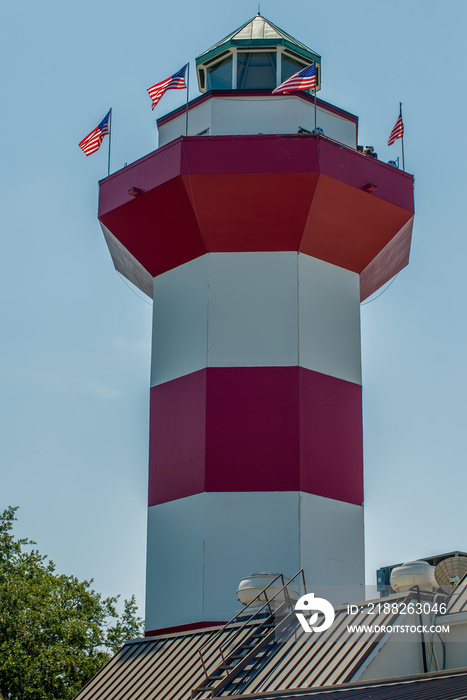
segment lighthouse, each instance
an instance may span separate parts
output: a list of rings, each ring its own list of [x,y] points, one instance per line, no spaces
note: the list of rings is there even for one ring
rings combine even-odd
[[[413,176],[358,151],[358,117],[305,91],[272,95],[272,91],[290,76],[313,62],[317,70],[317,91],[321,86],[321,57],[259,14],[195,59],[200,97],[159,119],[159,149],[100,182],[99,219],[116,269],[154,300],[150,402],[146,626],[149,633],[217,624],[230,619],[239,605],[234,594],[242,577],[257,572],[275,572],[290,576],[303,568],[309,590],[346,590],[354,600],[364,596],[363,458],[360,332],[360,304],[408,263],[413,215]]]

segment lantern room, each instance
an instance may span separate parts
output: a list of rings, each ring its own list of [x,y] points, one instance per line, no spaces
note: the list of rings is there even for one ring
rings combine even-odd
[[[316,63],[317,75],[317,91],[321,85],[321,57],[316,53],[259,14],[196,58],[196,65],[199,89],[202,93],[213,90],[273,90],[294,74],[312,63]]]

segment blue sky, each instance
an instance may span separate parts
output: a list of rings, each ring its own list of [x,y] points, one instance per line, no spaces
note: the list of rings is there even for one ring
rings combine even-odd
[[[114,270],[96,219],[98,179],[106,176],[106,148],[87,159],[76,145],[113,106],[112,169],[118,169],[157,147],[156,118],[184,102],[182,91],[167,93],[153,114],[146,88],[177,70],[256,13],[257,3],[241,0],[234,3],[179,3],[176,12],[171,4],[150,2],[97,4],[86,0],[72,4],[49,0],[36,4],[29,0],[4,7],[1,43],[3,74],[1,200],[0,216],[3,247],[1,283],[0,448],[0,507],[20,505],[18,534],[32,536],[63,572],[94,579],[96,589],[106,594],[136,595],[141,606],[144,599],[144,581],[151,306],[141,293],[129,288]],[[406,168],[415,174],[416,219],[410,264],[383,295],[362,307],[367,559],[369,583],[377,566],[467,547],[465,506],[467,447],[466,410],[467,378],[465,174],[466,152],[465,35],[467,8],[465,1],[397,0],[376,2],[329,0],[325,2],[262,0],[261,13],[323,56],[322,98],[360,116],[360,144],[373,144],[383,161],[397,156],[400,144],[387,148],[386,140],[397,116],[399,100],[404,103]]]

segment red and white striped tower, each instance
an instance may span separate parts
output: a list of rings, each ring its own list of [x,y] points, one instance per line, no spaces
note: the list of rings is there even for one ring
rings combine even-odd
[[[159,119],[160,148],[101,182],[99,216],[116,268],[155,300],[151,384],[146,630],[196,626],[229,619],[238,606],[234,590],[242,577],[258,570],[292,574],[304,567],[309,587],[346,586],[359,598],[364,578],[362,418],[359,303],[408,263],[413,212],[413,177],[357,151],[357,117],[318,99],[316,113],[312,97],[305,92],[273,96],[270,92],[298,67],[321,58],[259,15],[200,57],[197,64],[201,95],[189,104],[189,136],[185,136],[184,108]]]

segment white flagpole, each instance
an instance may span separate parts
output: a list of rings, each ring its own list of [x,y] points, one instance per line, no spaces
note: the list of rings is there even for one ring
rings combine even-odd
[[[317,97],[316,99],[317,85],[318,75],[317,66],[316,62],[314,63],[315,67],[315,76],[314,97],[314,131],[316,134],[317,124]]]
[[[109,136],[108,157],[108,176],[110,175],[111,153],[111,124],[112,112],[112,108],[110,108],[109,113]]]
[[[316,87],[317,89],[316,82],[315,81],[314,96],[314,130],[316,133],[317,125],[317,111],[316,92]]]
[[[187,89],[186,112],[186,137],[188,134],[188,119],[189,107],[188,109],[189,101],[189,69],[190,67],[188,62],[187,67],[187,78],[186,83]]]
[[[402,146],[402,166],[404,171],[405,171],[405,167],[404,148],[404,135],[403,133],[404,129],[402,117],[402,104],[400,101],[400,116],[402,127],[401,148]]]

